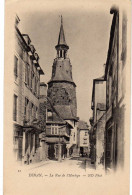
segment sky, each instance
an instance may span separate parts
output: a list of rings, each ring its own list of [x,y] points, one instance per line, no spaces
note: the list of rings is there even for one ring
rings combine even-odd
[[[40,59],[40,64],[45,74],[40,80],[46,83],[50,80],[52,71],[52,67],[54,58],[56,58],[56,54],[55,45],[57,45],[60,27],[60,15],[64,16],[63,17],[63,24],[66,42],[69,46],[68,55],[70,59],[72,66],[72,71],[73,79],[77,86],[76,90],[77,98],[77,109],[78,117],[82,120],[84,120],[89,123],[89,119],[92,115],[91,104],[92,89],[93,79],[103,76],[104,72],[104,65],[106,62],[109,43],[110,31],[112,20],[112,16],[110,13],[110,8],[111,7],[107,6],[103,8],[100,6],[75,6],[70,8],[62,6],[58,7],[49,6],[49,10],[43,3],[41,6],[35,6],[28,8],[29,5],[17,11],[20,21],[19,27],[22,33],[28,34],[31,39],[32,43],[35,47],[36,51],[39,55]]]

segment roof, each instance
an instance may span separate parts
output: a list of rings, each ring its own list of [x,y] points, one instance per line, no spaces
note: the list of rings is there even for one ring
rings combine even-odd
[[[92,94],[92,100],[93,102],[95,88],[95,82],[98,81],[105,81],[104,78],[104,76],[100,77],[95,79],[93,79],[93,83]]]
[[[58,117],[59,121],[58,119],[58,122],[62,122],[66,123],[60,114],[56,109],[55,106],[54,107],[49,97],[45,97],[47,98],[47,102],[49,103],[49,106],[52,111],[54,111],[54,112]],[[47,107],[48,109],[48,104]]]
[[[111,28],[110,35],[109,46],[108,50],[106,63],[105,74],[105,80],[106,78],[106,77],[108,69],[109,61],[111,56],[112,50],[114,39],[114,35],[116,27],[116,22],[118,18],[118,14],[119,12],[118,8],[114,7],[112,7],[110,11],[111,14],[114,14],[113,17]]]
[[[52,80],[51,78],[52,82],[54,80],[63,80],[73,82],[73,80],[71,74],[67,74],[66,70],[68,69],[68,68],[66,68],[71,66],[69,61],[68,60],[64,60],[60,59],[61,60],[56,60],[54,67],[55,65],[56,67],[55,75],[53,76],[52,74]],[[69,72],[71,72],[70,67],[69,70]]]
[[[46,121],[46,124],[58,124],[65,125],[67,123],[64,121]]]
[[[59,36],[58,41],[58,45],[67,45],[65,39],[64,31],[63,27],[63,23],[62,16],[61,17],[61,23]]]
[[[100,81],[104,80],[104,76],[94,79],[96,81]]]
[[[46,86],[45,82],[40,82],[40,86],[45,86],[46,88],[47,84]]]
[[[83,129],[87,129],[88,131],[88,126],[87,122],[80,120],[78,123],[78,127],[80,130]]]
[[[63,116],[64,117],[62,110],[63,111],[64,109],[65,108],[61,109],[63,107],[59,108],[59,106],[53,106],[51,100],[47,97],[46,97],[48,102],[50,105],[51,110],[55,112],[54,113],[58,116],[59,121],[58,119],[57,121],[53,119],[53,121],[46,121],[46,124],[55,124],[53,123],[60,124],[64,124],[68,125],[72,128],[71,124],[64,120]]]
[[[22,44],[26,49],[27,52],[31,52],[32,54],[31,50],[31,46],[30,48],[31,44],[30,45],[31,41],[31,40],[28,34],[22,34],[17,26],[15,26],[16,32],[17,34],[21,39],[24,44]],[[35,61],[38,63],[34,63],[39,65],[36,67],[39,67],[38,72],[39,70],[39,74],[44,75],[44,72],[40,66],[40,65],[37,60]],[[35,57],[33,53],[32,55]],[[34,47],[33,45],[32,47]]]
[[[53,107],[55,108],[55,109],[64,120],[68,119],[72,119],[77,120],[77,117],[74,116],[71,109],[70,105],[57,105]]]
[[[69,59],[55,59],[54,62],[53,66],[54,74],[52,72],[52,77],[50,81],[48,83],[55,81],[58,82],[56,81],[68,82],[72,83],[75,87],[76,86],[74,82],[72,77],[72,73],[71,64]]]

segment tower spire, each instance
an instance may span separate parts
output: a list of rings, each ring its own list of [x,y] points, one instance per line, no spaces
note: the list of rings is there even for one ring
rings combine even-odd
[[[63,18],[61,14],[61,22],[59,35],[58,39],[58,43],[55,47],[57,51],[57,57],[60,58],[66,58],[66,54],[68,49],[69,49],[68,45],[66,44],[64,31],[63,24]]]
[[[61,14],[61,25],[63,25],[63,18]]]
[[[61,23],[59,36],[58,41],[58,45],[67,45],[65,39],[65,37],[63,25],[63,18],[61,14]]]

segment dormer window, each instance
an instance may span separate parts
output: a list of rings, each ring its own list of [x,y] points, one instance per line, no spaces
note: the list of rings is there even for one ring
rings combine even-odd
[[[39,59],[39,57],[37,53],[34,53],[34,55],[36,59],[37,62]]]
[[[33,45],[30,45],[31,52],[34,54],[35,53],[35,49]]]
[[[28,35],[26,34],[22,34],[23,37],[27,45],[28,45],[32,42],[31,41]]]
[[[53,114],[52,112],[48,110],[47,113],[47,120],[52,120]]]
[[[19,17],[16,15],[15,20],[15,26],[17,27],[20,21]]]

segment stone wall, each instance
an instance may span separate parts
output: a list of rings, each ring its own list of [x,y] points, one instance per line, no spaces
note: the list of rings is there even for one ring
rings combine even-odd
[[[52,103],[54,106],[59,105],[70,105],[71,109],[72,112],[75,117],[77,114],[77,109],[76,94],[76,90],[75,86],[71,83],[65,82],[52,82],[54,83],[50,83],[48,89],[48,97],[51,99]]]
[[[104,169],[104,161],[105,149],[104,147],[105,133],[106,117],[106,114],[104,114],[98,121],[96,128],[96,169]]]
[[[41,127],[44,132],[46,132],[46,114],[47,104],[47,100],[45,96],[41,96],[39,100],[40,104],[39,102],[39,120],[41,123]]]
[[[93,110],[94,124],[97,120],[97,112],[96,114],[97,110],[97,103],[100,103],[105,104],[106,100],[106,81],[95,81],[95,86],[94,101],[94,110]]]

